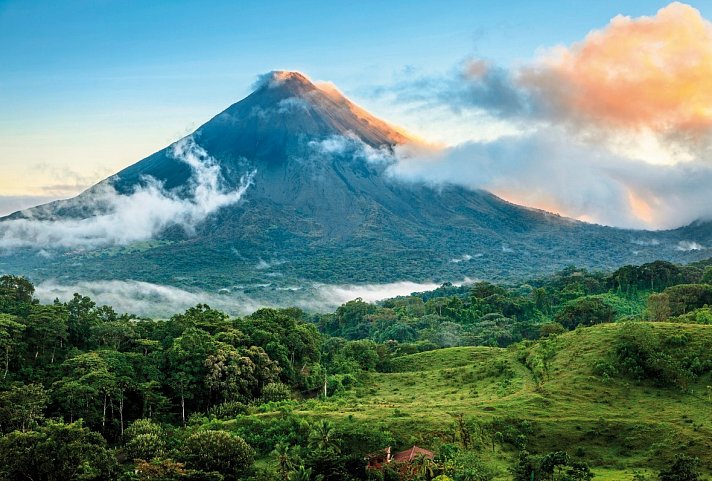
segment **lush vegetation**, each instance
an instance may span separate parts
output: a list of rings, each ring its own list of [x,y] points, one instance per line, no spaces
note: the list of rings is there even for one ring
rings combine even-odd
[[[355,299],[330,314],[309,315],[297,309],[263,309],[243,318],[233,318],[202,304],[165,320],[136,319],[78,294],[67,302],[37,303],[32,284],[22,277],[0,277],[0,480],[308,480],[387,479],[472,481],[476,480],[703,479],[712,466],[712,270],[709,262],[683,266],[656,262],[639,266],[627,266],[608,274],[569,268],[551,277],[515,286],[480,283],[463,287],[444,285],[436,290],[371,304]],[[421,456],[405,466],[366,469],[367,456],[391,445],[395,451],[416,444],[435,453],[433,460]]]

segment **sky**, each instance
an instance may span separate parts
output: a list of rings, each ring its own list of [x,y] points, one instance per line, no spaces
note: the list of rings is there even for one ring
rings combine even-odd
[[[391,1],[332,2],[300,1],[10,1],[0,1],[0,214],[75,193],[181,138],[231,104],[246,96],[258,75],[273,70],[299,70],[316,80],[333,81],[346,95],[375,114],[439,145],[429,152],[405,152],[393,175],[428,181],[455,182],[488,189],[509,200],[594,222],[635,228],[669,228],[709,216],[707,181],[712,181],[707,143],[712,97],[705,72],[712,72],[712,28],[705,18],[712,18],[712,0],[682,4],[653,1]]]

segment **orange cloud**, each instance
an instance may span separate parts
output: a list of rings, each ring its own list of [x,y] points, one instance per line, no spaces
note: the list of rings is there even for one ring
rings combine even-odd
[[[551,50],[533,66],[524,67],[517,76],[518,83],[536,97],[536,102],[544,115],[563,116],[573,120],[605,127],[649,130],[658,134],[689,137],[708,132],[712,125],[712,24],[701,16],[700,12],[691,6],[675,2],[658,11],[655,16],[635,18],[616,16],[604,29],[591,32],[584,40],[569,47],[561,47]]]

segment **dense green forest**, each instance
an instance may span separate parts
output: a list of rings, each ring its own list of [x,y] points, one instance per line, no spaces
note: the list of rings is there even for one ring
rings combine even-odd
[[[145,319],[115,311],[77,293],[70,301],[40,304],[28,279],[7,275],[0,278],[0,480],[350,480],[434,480],[442,481],[631,479],[698,480],[712,470],[712,260],[681,266],[662,261],[600,273],[570,267],[553,276],[514,286],[482,282],[460,287],[445,284],[438,289],[370,304],[358,299],[344,304],[331,314],[309,314],[297,309],[263,309],[243,318],[232,318],[203,304],[164,320]],[[434,454],[367,470],[370,457],[385,448],[406,449],[416,444]]]

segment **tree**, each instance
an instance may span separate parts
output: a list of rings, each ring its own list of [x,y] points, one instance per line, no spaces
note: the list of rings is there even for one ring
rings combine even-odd
[[[64,304],[67,310],[68,316],[67,320],[68,332],[68,341],[74,346],[81,348],[88,347],[91,334],[91,328],[99,324],[101,320],[96,309],[96,303],[88,297],[75,293],[70,301]]]
[[[284,384],[279,382],[275,383],[274,382],[266,385],[263,389],[261,395],[261,402],[276,402],[286,400],[290,398],[291,394],[290,390],[288,386]]]
[[[671,313],[669,295],[665,293],[653,293],[648,297],[647,304],[647,316],[650,321],[658,322],[665,321],[670,317]]]
[[[53,398],[69,417],[70,422],[82,417],[90,425],[105,427],[106,423],[107,410],[110,399],[114,391],[115,380],[111,373],[105,360],[96,351],[80,354],[63,362],[61,368],[63,376],[53,384]]]
[[[309,448],[323,455],[333,454],[337,454],[341,452],[341,448],[340,443],[333,425],[330,421],[322,419],[312,425],[308,438]]]
[[[198,431],[187,438],[182,448],[183,456],[187,466],[208,472],[216,471],[222,474],[229,480],[236,478],[250,469],[254,461],[254,450],[240,437],[225,431]]]
[[[180,398],[181,418],[184,425],[186,418],[186,399],[203,398],[204,384],[208,370],[206,363],[207,358],[216,352],[216,344],[208,333],[200,329],[190,327],[184,331],[181,336],[173,340],[171,347],[166,353],[170,375],[169,382],[172,391]]]
[[[29,312],[32,305],[39,303],[34,297],[35,289],[31,282],[23,277],[8,275],[4,275],[0,277],[0,313],[6,313],[21,316],[26,316]]]
[[[689,457],[685,455],[678,455],[667,469],[662,470],[659,474],[659,481],[696,481],[700,480],[700,474],[698,470],[699,461],[697,458]]]
[[[142,358],[136,354],[107,350],[102,350],[102,356],[107,364],[108,370],[113,379],[113,391],[110,395],[111,398],[118,401],[119,418],[120,428],[120,435],[123,435],[125,422],[124,415],[126,398],[128,393],[136,390],[136,375],[132,361],[136,357]]]
[[[170,459],[155,459],[147,461],[140,459],[136,463],[135,470],[140,481],[181,481],[185,480],[186,471],[183,463],[176,462]]]
[[[344,357],[353,359],[358,363],[361,369],[370,371],[375,370],[379,362],[378,347],[374,341],[370,340],[360,340],[347,343],[342,353]]]
[[[556,322],[552,322],[548,323],[540,325],[540,337],[544,338],[551,337],[564,333],[567,330],[562,325]]]
[[[299,446],[294,446],[290,447],[288,444],[282,443],[278,443],[273,451],[273,453],[277,459],[280,478],[284,480],[288,480],[291,471],[295,470],[300,460],[298,454]]]
[[[677,316],[682,315],[697,308],[703,307],[705,305],[712,305],[712,285],[704,284],[682,284],[667,288],[664,293],[668,295],[671,312],[672,315]]]
[[[48,395],[41,384],[25,384],[23,385],[14,385],[7,391],[0,393],[0,432],[8,432],[14,430],[26,431],[36,426],[37,422],[44,417],[44,412],[48,402]]]
[[[49,355],[49,364],[54,363],[57,350],[63,348],[67,337],[67,312],[63,305],[31,305],[29,314],[25,320],[26,327],[25,332],[28,343],[33,353],[33,359],[37,361],[40,354]]]
[[[570,463],[570,459],[568,455],[565,451],[555,451],[547,454],[541,458],[540,465],[540,469],[542,476],[547,476],[553,481],[558,473],[566,466]]]
[[[208,356],[205,362],[207,370],[205,381],[206,386],[213,391],[224,401],[233,401],[238,400],[247,401],[258,398],[264,386],[277,380],[280,369],[277,364],[270,359],[263,349],[255,346],[245,349],[236,349],[231,346],[221,343],[217,343],[217,348],[215,353]]]
[[[116,351],[121,351],[127,348],[130,343],[135,340],[136,334],[133,325],[129,322],[121,320],[105,322],[95,325],[90,329],[92,341],[99,346],[107,346]]]
[[[6,379],[9,371],[11,354],[13,351],[17,351],[21,343],[21,334],[24,330],[26,326],[18,322],[16,317],[8,314],[0,314],[0,351],[2,351],[3,360],[4,364],[3,379]]]
[[[171,318],[172,324],[179,326],[184,330],[190,328],[197,328],[212,334],[228,329],[230,327],[229,316],[222,312],[211,308],[205,304],[199,304],[194,307],[189,308],[185,313],[176,315]]]
[[[615,314],[615,310],[598,297],[582,297],[566,304],[556,315],[554,320],[570,330],[575,329],[578,325],[589,326],[602,323],[609,323],[613,321]]]
[[[91,431],[79,422],[68,424],[51,421],[34,431],[23,432],[15,431],[0,438],[0,480],[7,481],[23,479],[50,481],[112,479],[116,466],[116,460],[112,451],[107,449],[106,442],[100,434]]]
[[[712,286],[712,266],[707,266],[704,271],[701,282],[705,284],[711,284]]]
[[[570,463],[565,476],[564,481],[591,481],[595,475],[591,471],[587,463],[580,461],[574,461]]]
[[[126,442],[124,448],[129,459],[139,459],[150,460],[156,457],[160,457],[164,452],[166,447],[165,438],[165,433],[162,427],[149,419],[139,419],[135,421],[125,430],[124,435]]]
[[[315,475],[312,472],[312,468],[306,468],[303,466],[299,466],[298,468],[290,472],[287,477],[288,481],[319,481],[323,480],[324,476],[319,474]]]

